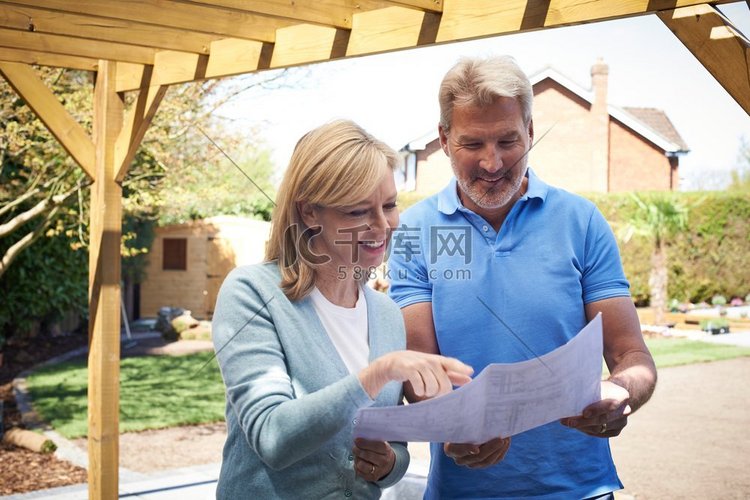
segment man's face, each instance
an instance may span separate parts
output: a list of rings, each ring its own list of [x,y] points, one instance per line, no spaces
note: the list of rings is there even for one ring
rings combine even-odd
[[[453,111],[451,129],[447,134],[440,128],[441,145],[450,159],[458,184],[464,205],[468,208],[478,212],[501,210],[508,207],[515,201],[520,190],[527,169],[527,154],[533,138],[533,126],[531,122],[526,126],[523,121],[521,107],[516,98],[498,97],[490,106],[480,107],[473,105],[456,106]]]

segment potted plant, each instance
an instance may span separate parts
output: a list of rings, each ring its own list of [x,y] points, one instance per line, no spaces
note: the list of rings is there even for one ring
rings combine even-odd
[[[725,318],[717,318],[713,319],[705,319],[700,321],[700,327],[702,331],[706,331],[712,335],[729,333],[730,330],[729,325],[729,321]]]

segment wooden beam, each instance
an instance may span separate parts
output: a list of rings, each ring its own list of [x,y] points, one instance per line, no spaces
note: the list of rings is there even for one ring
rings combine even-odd
[[[427,43],[434,43],[440,20],[440,16],[435,14],[407,8],[395,6],[354,15],[354,24],[347,51],[347,55],[360,55],[418,46]]]
[[[657,15],[665,24],[703,65],[746,112],[750,115],[750,41],[739,31],[715,8],[706,4],[661,12]]]
[[[38,51],[17,49],[11,49],[0,46],[0,61],[4,61],[45,66],[66,68],[90,71],[94,71],[97,69],[98,59],[87,58],[72,56],[65,56]]]
[[[91,40],[60,35],[41,34],[30,32],[5,29],[0,29],[0,46],[25,50],[33,50],[63,55],[90,58],[98,58],[107,57],[112,60],[144,64],[153,64],[155,49],[140,46],[120,44],[111,42]]]
[[[273,46],[260,42],[235,39],[224,39],[212,42],[209,56],[173,51],[161,51],[156,54],[152,81],[152,85],[169,85],[211,78],[218,78],[246,73],[269,68]],[[118,67],[117,92],[140,90],[146,66],[120,63]]]
[[[149,70],[146,74],[141,90],[135,103],[128,112],[124,121],[124,125],[117,140],[115,162],[118,169],[115,179],[120,184],[124,179],[145,134],[167,90],[167,86],[157,85],[151,85],[151,75]]]
[[[96,179],[91,188],[89,268],[89,305],[88,414],[88,493],[91,500],[118,499],[120,328],[120,255],[122,208],[122,189],[115,179],[117,171],[115,148],[123,117],[123,101],[115,91],[116,63],[108,61],[100,61],[96,84],[94,102],[94,120],[96,144]]]
[[[506,0],[500,2],[494,0],[453,0],[445,3],[436,42],[443,42],[475,38],[556,26],[571,25],[653,13],[664,10],[704,3],[706,0],[631,0],[625,1],[599,0]],[[737,0],[715,0],[714,4],[730,3]]]
[[[131,21],[172,28],[216,35],[221,38],[236,38],[274,42],[276,29],[294,24],[294,21],[260,15],[253,13],[169,0],[140,0],[135,4],[129,1],[119,0],[90,0],[82,1],[60,0],[46,0],[42,3],[38,0],[11,0],[7,3],[37,7],[55,11]]]
[[[271,62],[271,67],[280,67],[306,63],[313,61],[323,61],[345,56],[348,36],[348,31],[334,28],[307,24],[300,24],[294,27],[284,28],[277,31],[277,41],[274,47]]]
[[[353,25],[353,15],[396,5],[411,7],[415,9],[439,12],[442,8],[442,0],[335,0],[301,1],[296,2],[287,0],[258,0],[251,2],[244,0],[194,0],[194,2],[208,5],[221,6],[237,10],[272,16],[278,16],[297,21],[303,24],[316,24],[345,29],[351,29]]]
[[[168,27],[151,25],[125,20],[87,16],[47,10],[40,8],[21,6],[6,6],[0,1],[0,27],[43,34],[64,35],[82,38],[143,46],[167,50],[175,50],[200,53],[208,53],[210,43],[219,38],[218,36],[176,29]]]
[[[88,134],[68,112],[29,65],[11,62],[0,62],[0,72],[18,94],[42,121],[63,147],[92,179],[95,179],[95,152],[94,145]]]

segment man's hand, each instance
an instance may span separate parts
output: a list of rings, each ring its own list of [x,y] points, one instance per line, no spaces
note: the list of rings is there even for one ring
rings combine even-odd
[[[394,466],[396,457],[395,453],[391,447],[387,442],[365,440],[367,439],[357,438],[354,443],[353,452],[355,459],[354,467],[355,473],[367,481],[374,482],[381,479],[390,473]]]
[[[511,442],[511,437],[506,438],[496,438],[480,445],[470,444],[464,444],[444,443],[444,451],[447,456],[453,458],[456,464],[466,466],[470,468],[485,468],[494,465],[502,460],[508,452]]]
[[[631,412],[629,401],[630,396],[627,390],[611,381],[601,381],[601,400],[586,407],[581,416],[565,418],[561,420],[562,424],[580,431],[591,436],[606,438],[618,436],[627,424],[628,416]]]

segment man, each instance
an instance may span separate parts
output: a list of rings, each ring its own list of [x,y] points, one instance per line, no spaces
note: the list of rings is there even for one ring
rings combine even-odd
[[[639,321],[628,290],[616,243],[608,224],[592,202],[543,183],[527,166],[527,155],[534,141],[531,83],[511,57],[498,57],[481,60],[464,59],[448,72],[440,87],[440,143],[451,162],[455,177],[443,191],[404,212],[389,261],[390,294],[403,310],[409,349],[455,357],[472,366],[476,375],[489,363],[522,361],[542,355],[568,342],[596,313],[602,312],[604,357],[611,374],[602,384],[602,400],[586,408],[582,415],[563,419],[514,436],[512,440],[501,437],[481,445],[432,443],[432,461],[425,498],[612,498],[612,491],[622,488],[612,461],[608,438],[617,436],[627,424],[628,416],[648,400],[656,383],[656,369],[641,334]]]

